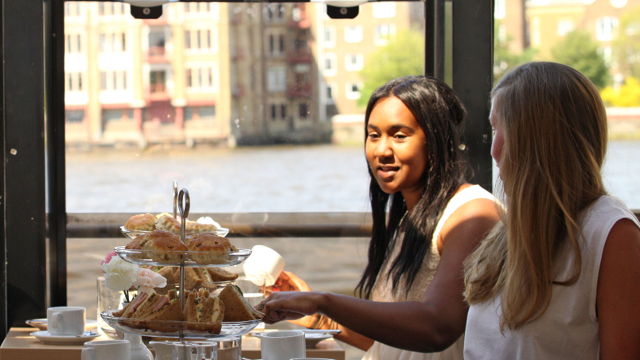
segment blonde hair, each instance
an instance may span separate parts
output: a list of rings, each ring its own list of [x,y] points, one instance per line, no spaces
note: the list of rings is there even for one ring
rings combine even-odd
[[[570,67],[558,63],[535,62],[520,66],[504,76],[492,92],[493,112],[504,133],[504,143],[499,167],[507,211],[488,237],[465,262],[465,296],[468,304],[476,304],[501,296],[501,329],[517,329],[541,316],[546,310],[550,302],[554,285],[572,285],[580,276],[582,262],[580,250],[580,230],[577,219],[580,212],[605,192],[600,173],[607,147],[607,124],[605,108],[595,87],[585,76]],[[555,279],[554,267],[563,248],[573,255],[570,276],[565,279]]]

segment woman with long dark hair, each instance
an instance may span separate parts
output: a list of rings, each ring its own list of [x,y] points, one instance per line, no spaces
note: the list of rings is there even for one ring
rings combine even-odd
[[[340,328],[344,332],[336,338],[368,351],[364,359],[462,359],[463,335],[468,307],[463,298],[463,261],[498,221],[497,209],[492,195],[480,187],[466,182],[467,170],[464,144],[461,138],[466,112],[456,93],[444,83],[432,77],[412,76],[392,80],[375,91],[369,101],[365,115],[365,151],[371,178],[370,193],[373,221],[373,233],[368,252],[368,264],[356,289],[361,297],[372,301],[334,294],[314,292],[275,292],[262,303],[266,322],[296,320],[298,324],[314,328]],[[281,280],[287,289],[308,290],[305,283],[290,273],[284,273]],[[432,353],[423,355],[399,348]],[[393,301],[396,307],[385,306]]]

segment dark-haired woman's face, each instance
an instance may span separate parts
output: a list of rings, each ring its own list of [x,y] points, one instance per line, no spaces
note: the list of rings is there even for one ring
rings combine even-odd
[[[382,190],[390,194],[401,191],[409,209],[415,205],[420,198],[424,187],[423,174],[427,167],[426,138],[424,132],[410,111],[401,100],[395,97],[387,97],[378,101],[372,111],[367,125],[366,156],[372,172]]]

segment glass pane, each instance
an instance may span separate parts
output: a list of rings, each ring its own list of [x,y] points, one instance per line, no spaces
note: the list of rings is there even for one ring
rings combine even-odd
[[[585,1],[563,1],[561,7],[557,1],[534,0],[526,2],[526,7],[521,1],[509,0],[495,0],[495,35],[494,72],[496,81],[509,69],[520,63],[533,60],[557,61],[571,66],[586,74],[598,88],[607,108],[609,124],[609,147],[603,173],[606,188],[611,194],[620,198],[632,209],[640,209],[640,194],[637,190],[637,180],[640,176],[640,166],[635,159],[640,155],[640,66],[640,11],[636,4],[625,0]]]
[[[67,212],[163,212],[172,210],[171,184],[174,179],[191,191],[192,212],[307,212],[368,211],[368,176],[363,158],[363,113],[369,94],[386,79],[422,72],[423,22],[414,14],[423,14],[422,3],[394,2],[361,5],[356,19],[330,19],[324,5],[307,3],[171,3],[163,6],[163,16],[154,20],[133,19],[128,5],[109,2],[65,2],[65,41],[67,128]],[[380,60],[400,51],[411,48],[411,64],[396,56],[382,65]],[[297,144],[293,147],[271,146],[284,143]],[[108,173],[113,181],[103,181]],[[244,145],[270,146],[265,148]]]

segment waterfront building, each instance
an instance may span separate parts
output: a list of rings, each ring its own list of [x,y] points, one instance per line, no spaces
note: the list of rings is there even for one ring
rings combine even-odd
[[[318,116],[318,85],[317,69],[309,48],[310,24],[303,6],[292,4],[181,3],[165,6],[162,17],[152,20],[135,20],[129,13],[129,5],[118,3],[95,3],[65,2],[65,66],[66,140],[68,144],[87,144],[108,145],[126,142],[145,147],[150,143],[185,143],[190,146],[202,141],[228,144],[288,142],[327,142],[330,137],[330,121]]]

